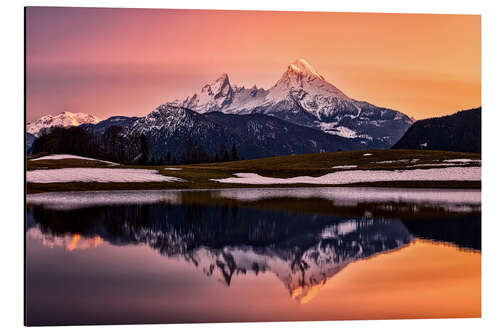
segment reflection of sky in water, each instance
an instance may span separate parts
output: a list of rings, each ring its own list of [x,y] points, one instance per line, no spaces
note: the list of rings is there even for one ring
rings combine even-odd
[[[247,200],[276,200],[276,191],[266,192],[257,199],[255,192],[231,191],[209,193],[217,204],[206,202],[206,192],[194,192],[194,197],[204,197],[201,201],[177,192],[150,191],[135,195],[154,199],[142,201],[142,205],[130,204],[129,197],[121,205],[119,199],[122,193],[113,194],[111,206],[96,205],[91,196],[88,202],[73,200],[70,206],[54,206],[55,210],[32,205],[29,198],[27,241],[28,283],[28,321],[31,313],[33,323],[67,323],[71,322],[124,323],[154,322],[331,319],[432,317],[437,316],[477,316],[480,285],[480,214],[473,213],[434,217],[422,217],[418,219],[352,216],[306,213],[222,204],[220,200],[245,195]],[[432,312],[409,306],[410,295],[417,304],[423,295],[427,295],[427,302],[441,302],[441,307]],[[373,265],[371,262],[398,257],[406,252],[407,261],[400,261],[397,267],[392,264]],[[400,302],[399,308],[392,304],[380,307],[381,293],[386,293],[387,301]],[[358,303],[359,311],[355,311],[353,302],[357,299],[363,302],[374,302],[372,308]],[[258,304],[271,301],[278,307],[272,310]],[[377,276],[384,275],[382,271],[394,273],[394,278],[385,275],[384,281],[377,281]],[[377,284],[377,289],[360,294],[358,289],[367,288]],[[254,307],[251,312],[243,312],[239,303]],[[475,194],[462,196],[474,204]],[[320,304],[329,308],[310,312]],[[428,294],[416,295],[413,291],[422,289]],[[402,288],[399,298],[392,291]],[[435,290],[437,279],[442,287]],[[299,191],[295,197],[308,195]],[[329,294],[329,302],[322,294]],[[303,304],[300,309],[292,304]],[[51,306],[43,307],[49,301]]]

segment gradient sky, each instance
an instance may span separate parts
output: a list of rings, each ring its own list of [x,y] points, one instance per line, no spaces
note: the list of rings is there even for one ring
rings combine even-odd
[[[477,15],[441,15],[231,11],[121,9],[29,7],[26,14],[27,98],[27,120],[31,121],[45,114],[55,114],[65,111],[90,113],[103,119],[113,115],[145,115],[164,102],[190,95],[222,74],[227,73],[232,84],[269,88],[278,80],[289,64],[297,58],[304,58],[327,79],[350,97],[401,111],[418,119],[449,114],[481,105],[481,17]]]

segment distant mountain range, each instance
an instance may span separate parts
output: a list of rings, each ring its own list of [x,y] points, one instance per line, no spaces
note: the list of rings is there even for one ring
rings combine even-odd
[[[110,127],[113,126],[118,126],[124,128],[128,128],[133,125],[135,121],[139,119],[139,117],[114,116],[113,116],[105,120],[95,123],[86,123],[79,126],[96,134],[101,135]]]
[[[161,158],[168,152],[179,158],[188,140],[199,143],[207,153],[214,154],[220,150],[221,145],[230,146],[235,145],[241,157],[248,158],[342,150],[390,148],[414,122],[403,113],[352,99],[328,82],[305,60],[301,59],[292,63],[275,85],[268,90],[256,87],[248,88],[231,85],[226,73],[213,82],[202,87],[201,91],[181,100],[164,103],[144,117],[132,117],[116,116],[102,121],[89,114],[65,112],[55,116],[45,116],[38,120],[27,124],[27,132],[37,137],[47,129],[57,127],[80,126],[99,138],[97,141],[107,140],[104,134],[110,128],[121,127],[119,135],[137,150],[137,141],[142,135],[149,144],[150,157]],[[32,138],[27,139],[29,152]]]
[[[204,113],[216,111],[228,114],[265,114],[300,125],[318,129],[330,134],[351,138],[359,138],[368,146],[381,148],[390,146],[396,142],[413,122],[409,117],[402,113],[394,110],[378,107],[366,102],[359,101],[352,99],[326,80],[309,64],[303,59],[299,59],[290,64],[285,72],[272,88],[267,90],[254,86],[250,88],[231,86],[228,75],[224,74],[212,83],[206,85],[198,92],[182,100],[177,100],[172,103],[200,113]]]
[[[55,127],[66,127],[77,126],[88,123],[93,124],[99,123],[100,121],[98,118],[90,114],[84,113],[80,113],[62,112],[54,116],[52,115],[46,115],[35,121],[29,122],[26,128],[26,132],[38,137],[43,130],[49,129]]]
[[[361,149],[365,147],[359,139],[351,139],[330,135],[321,131],[287,122],[274,117],[259,114],[239,115],[232,115],[219,112],[212,112],[200,114],[189,109],[169,104],[164,104],[148,115],[135,121],[126,135],[134,137],[145,135],[150,143],[152,156],[164,156],[169,152],[174,156],[180,156],[185,148],[185,143],[189,140],[200,142],[211,156],[219,151],[222,144],[230,148],[233,143],[237,146],[240,153],[245,159],[271,156],[304,153],[321,152],[352,149]]]
[[[417,149],[440,150],[481,153],[481,107],[477,108],[458,112],[448,116],[426,119],[415,122],[402,137],[393,147],[393,149]]]

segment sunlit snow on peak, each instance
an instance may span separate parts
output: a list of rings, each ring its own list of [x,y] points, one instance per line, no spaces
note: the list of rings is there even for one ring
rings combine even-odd
[[[311,74],[318,77],[323,78],[314,68],[313,66],[309,64],[306,60],[301,58],[296,60],[292,63],[290,64],[290,68],[296,72],[306,74]]]
[[[64,111],[56,115],[48,115],[44,116],[37,120],[27,123],[26,131],[36,136],[38,136],[41,130],[54,127],[66,127],[77,126],[88,123],[93,124],[97,123],[101,120],[91,114],[83,113],[73,113],[68,111]]]

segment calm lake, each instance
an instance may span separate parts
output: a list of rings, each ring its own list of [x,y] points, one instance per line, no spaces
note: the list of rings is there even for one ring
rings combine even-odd
[[[129,191],[46,193],[27,195],[26,258],[26,301],[27,325],[104,324],[265,321],[468,317],[481,317],[481,190],[439,190],[351,188],[239,189],[200,191]]]

